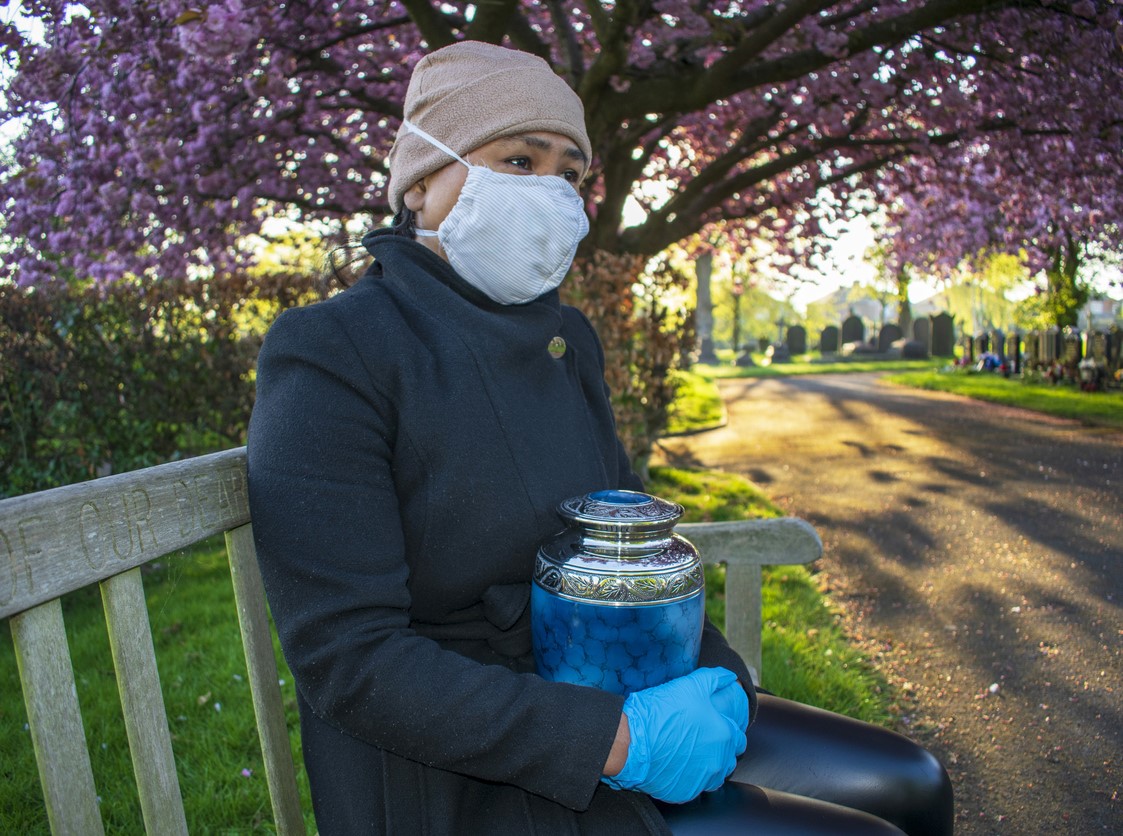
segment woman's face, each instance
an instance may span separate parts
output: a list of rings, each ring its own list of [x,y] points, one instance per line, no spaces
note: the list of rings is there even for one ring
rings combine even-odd
[[[463,156],[473,165],[483,165],[499,173],[549,175],[563,177],[576,190],[588,167],[588,160],[578,146],[566,136],[552,132],[537,131],[493,140]],[[415,225],[420,229],[436,230],[455,205],[469,170],[457,160],[452,162],[414,184],[404,195],[405,206],[415,213]],[[418,237],[419,241],[447,260],[437,237]]]

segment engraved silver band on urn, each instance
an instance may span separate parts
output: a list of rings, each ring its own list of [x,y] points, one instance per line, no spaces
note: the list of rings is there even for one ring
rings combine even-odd
[[[631,606],[670,603],[703,593],[705,580],[703,568],[697,551],[691,543],[673,531],[673,526],[683,513],[682,506],[647,494],[620,490],[595,492],[567,500],[558,507],[558,514],[569,523],[569,528],[538,549],[533,580],[546,591],[567,599],[613,605]]]

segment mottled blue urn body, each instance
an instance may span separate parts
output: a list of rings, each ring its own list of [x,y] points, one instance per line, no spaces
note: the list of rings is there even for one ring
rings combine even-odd
[[[696,548],[672,529],[684,510],[681,506],[644,493],[611,489],[569,498],[557,510],[569,527],[539,548],[531,594],[532,639],[538,673],[547,679],[586,685],[626,695],[689,673],[697,666],[704,618],[704,572]]]

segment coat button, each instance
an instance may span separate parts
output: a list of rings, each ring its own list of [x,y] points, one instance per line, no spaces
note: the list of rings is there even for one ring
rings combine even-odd
[[[562,358],[566,351],[567,346],[565,340],[560,336],[555,336],[550,341],[548,345],[548,352],[554,359],[558,359]]]

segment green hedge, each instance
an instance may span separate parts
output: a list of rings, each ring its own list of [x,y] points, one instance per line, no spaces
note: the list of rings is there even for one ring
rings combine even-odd
[[[252,280],[242,275],[207,281],[171,280],[146,284],[124,281],[108,286],[59,282],[47,287],[0,286],[0,461],[5,475],[0,496],[12,496],[134,469],[243,442],[254,393],[253,369],[262,334],[280,309],[319,295],[315,279],[278,276]]]

